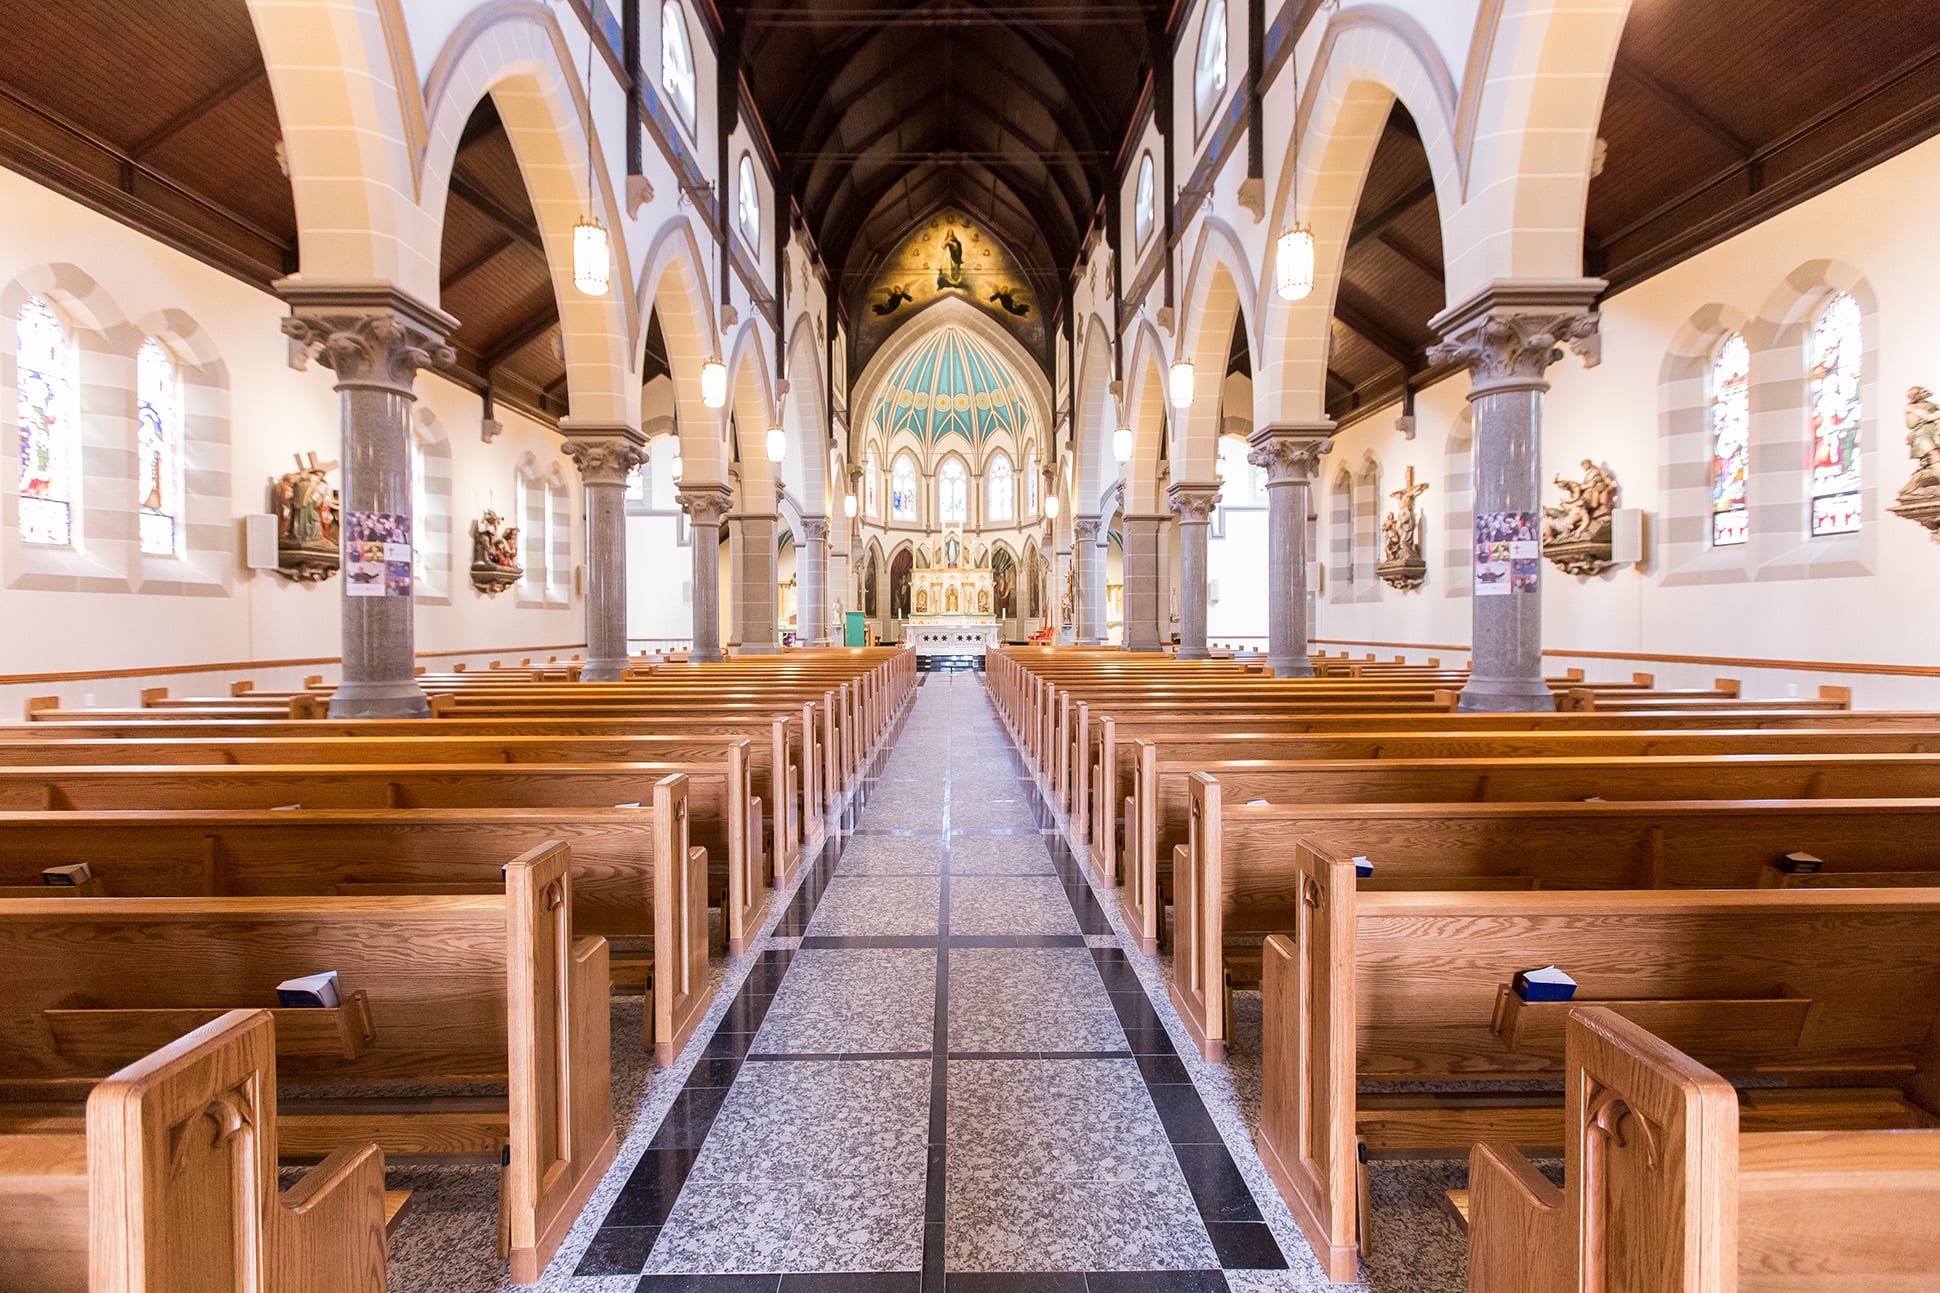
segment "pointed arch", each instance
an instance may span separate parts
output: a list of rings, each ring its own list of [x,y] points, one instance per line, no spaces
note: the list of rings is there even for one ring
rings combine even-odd
[[[643,318],[650,312],[658,318],[671,372],[675,422],[679,437],[683,468],[682,483],[717,484],[727,481],[724,413],[707,407],[701,391],[703,364],[716,354],[714,317],[704,258],[690,220],[680,217],[666,224],[649,248],[636,290],[637,308]],[[645,332],[643,328],[634,367],[644,370]]]
[[[1172,410],[1168,402],[1167,377],[1169,363],[1162,340],[1150,322],[1141,322],[1134,339],[1124,407],[1125,424],[1133,430],[1133,453],[1124,477],[1124,509],[1131,514],[1156,513],[1161,505],[1158,482],[1161,462],[1177,462],[1177,447],[1166,443],[1168,436],[1176,438]],[[1210,443],[1204,456],[1205,471],[1211,475]]]
[[[1185,287],[1186,315],[1180,355],[1193,363],[1196,375],[1195,397],[1190,407],[1174,414],[1175,433],[1171,459],[1175,480],[1211,480],[1222,413],[1224,380],[1235,328],[1242,330],[1253,354],[1261,348],[1253,326],[1257,317],[1255,294],[1257,281],[1236,233],[1225,221],[1210,218],[1203,221]],[[1249,422],[1254,420],[1251,406],[1244,411]]]

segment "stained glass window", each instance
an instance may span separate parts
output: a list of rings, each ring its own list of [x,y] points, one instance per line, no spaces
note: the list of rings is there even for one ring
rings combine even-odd
[[[1015,482],[1013,470],[1009,458],[999,452],[990,462],[987,471],[988,502],[986,519],[991,522],[1010,522],[1014,516]]]
[[[159,341],[153,338],[146,340],[138,353],[138,487],[140,491],[139,537],[142,552],[175,556],[180,550],[183,484],[182,415],[179,383],[174,361]]]
[[[892,468],[890,487],[892,520],[915,521],[917,517],[916,496],[916,471],[913,459],[907,453],[897,456]]]
[[[1748,534],[1747,485],[1749,422],[1749,348],[1741,333],[1727,334],[1714,353],[1711,370],[1710,442],[1711,446],[1711,543],[1718,547],[1744,544]]]
[[[20,435],[19,522],[23,542],[65,546],[74,542],[78,448],[78,422],[74,419],[71,384],[72,364],[67,332],[45,299],[33,296],[22,306],[17,321],[17,419]]]
[[[661,41],[661,85],[672,101],[677,114],[690,133],[694,130],[696,98],[694,65],[684,12],[680,4],[670,0],[663,7]]]
[[[1227,83],[1227,8],[1224,0],[1209,0],[1203,21],[1194,74],[1196,117],[1197,124],[1202,128],[1209,115],[1218,105]]]
[[[1817,317],[1811,337],[1811,411],[1813,439],[1811,532],[1814,536],[1854,532],[1861,528],[1861,429],[1862,327],[1860,306],[1849,293],[1835,294]]]
[[[1155,193],[1154,163],[1152,156],[1148,151],[1142,158],[1138,173],[1134,207],[1135,241],[1141,248],[1148,238],[1154,225]]]
[[[938,475],[938,507],[940,521],[945,524],[962,524],[968,522],[967,474],[960,460],[952,458],[945,462]]]
[[[864,477],[865,503],[865,513],[870,519],[880,518],[880,499],[879,466],[875,452],[871,449],[867,456]]]

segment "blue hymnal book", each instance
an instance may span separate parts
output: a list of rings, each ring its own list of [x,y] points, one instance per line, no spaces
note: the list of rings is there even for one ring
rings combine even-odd
[[[1550,1002],[1566,1002],[1572,1000],[1577,986],[1573,978],[1553,965],[1517,972],[1512,987],[1517,996],[1529,1003]]]
[[[1370,859],[1363,855],[1356,855],[1353,859],[1357,879],[1371,877],[1374,871],[1374,866]]]
[[[278,984],[276,989],[279,1006],[286,1008],[335,1008],[341,1004],[336,982],[338,975],[336,971],[330,970],[321,973],[288,980]]]

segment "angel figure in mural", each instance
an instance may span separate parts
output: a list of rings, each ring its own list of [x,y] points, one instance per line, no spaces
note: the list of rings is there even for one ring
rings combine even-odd
[[[946,263],[937,269],[937,288],[953,288],[963,286],[963,245],[952,227],[947,230],[941,244]]]
[[[887,287],[885,300],[872,306],[872,312],[878,316],[886,316],[894,313],[903,304],[913,300],[913,296],[907,286],[897,282]]]
[[[1927,491],[1940,490],[1940,407],[1929,388],[1915,385],[1908,390],[1905,412],[1909,455],[1917,464],[1912,476],[1898,493],[1902,499]]]
[[[989,300],[1000,305],[1007,313],[1019,317],[1029,316],[1031,306],[1027,303],[1020,303],[1015,298],[1017,289],[1009,285],[1005,285],[990,293]]]

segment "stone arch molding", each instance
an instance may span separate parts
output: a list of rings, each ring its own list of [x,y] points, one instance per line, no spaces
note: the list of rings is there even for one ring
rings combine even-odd
[[[1116,478],[1116,465],[1111,452],[1111,436],[1116,426],[1118,409],[1109,328],[1103,319],[1093,314],[1086,323],[1078,373],[1074,375],[1078,424],[1073,433],[1074,472],[1069,500],[1074,502],[1093,498]]]
[[[716,332],[704,256],[690,220],[682,217],[668,223],[648,247],[636,290],[636,311],[640,319],[657,312],[667,349],[674,388],[675,415],[683,462],[683,483],[720,483],[727,477],[722,414],[707,407],[701,395],[701,367],[713,355]],[[636,372],[644,365],[646,330],[643,326],[633,358]]]
[[[1197,384],[1193,406],[1178,415],[1171,460],[1176,480],[1201,481],[1213,479],[1220,427],[1225,370],[1236,319],[1245,330],[1256,373],[1263,342],[1257,330],[1259,281],[1236,231],[1222,219],[1203,221],[1185,282],[1185,326],[1180,353],[1194,362]],[[1251,406],[1246,410],[1248,423],[1259,424]]]
[[[1167,392],[1169,362],[1164,344],[1153,324],[1142,321],[1135,334],[1123,413],[1135,436],[1132,460],[1125,468],[1121,484],[1127,510],[1136,514],[1154,512],[1159,508],[1158,485],[1162,443],[1167,435],[1178,436]],[[1168,460],[1178,463],[1178,445],[1172,445]],[[1211,393],[1216,406],[1217,391]],[[1211,473],[1210,461],[1205,470]]]

